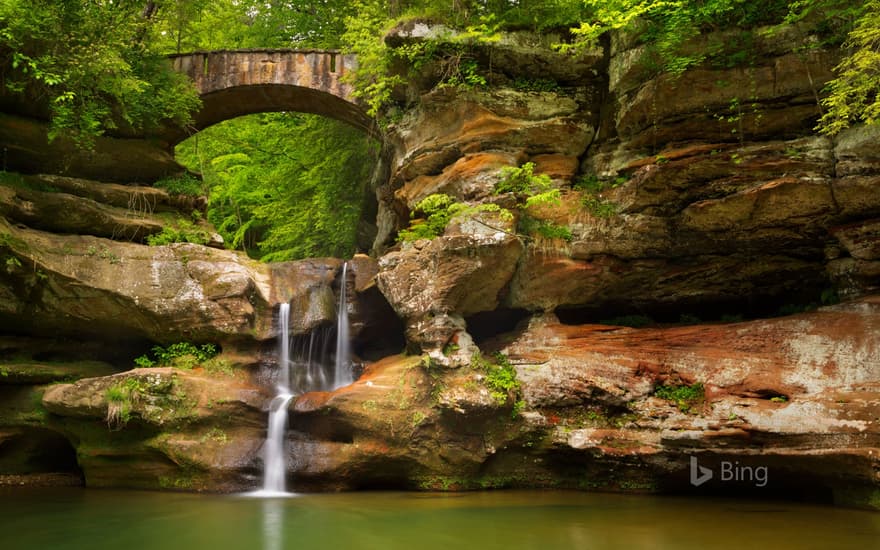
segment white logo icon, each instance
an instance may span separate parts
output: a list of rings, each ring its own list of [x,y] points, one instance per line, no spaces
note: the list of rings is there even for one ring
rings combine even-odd
[[[713,478],[713,473],[711,469],[699,465],[696,457],[690,456],[690,482],[693,486],[697,487],[707,482]]]

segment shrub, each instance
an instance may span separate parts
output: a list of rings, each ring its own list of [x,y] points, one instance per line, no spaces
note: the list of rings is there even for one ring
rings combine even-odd
[[[507,356],[499,352],[493,354],[494,363],[487,360],[477,351],[471,358],[471,367],[485,373],[485,384],[489,390],[490,394],[497,403],[502,404],[507,402],[511,394],[518,395],[520,388],[520,384],[516,376],[516,370],[509,361]]]
[[[187,220],[179,219],[174,226],[165,226],[160,233],[147,236],[146,242],[151,246],[159,246],[181,242],[186,242],[196,244],[206,244],[210,239],[210,235],[208,231],[195,225]]]
[[[139,367],[168,366],[189,370],[213,359],[219,352],[214,344],[204,344],[197,346],[188,342],[178,342],[167,347],[155,346],[151,349],[152,358],[147,355],[138,356],[133,362]],[[212,366],[215,371],[226,372],[226,368],[219,364]]]
[[[704,386],[700,383],[695,383],[691,385],[662,385],[655,388],[654,393],[655,396],[675,403],[681,412],[688,412],[696,404],[703,401],[705,396]]]
[[[163,189],[170,194],[175,195],[200,196],[205,194],[204,184],[201,180],[187,173],[185,173],[179,176],[169,177],[160,180],[154,183],[154,187]]]
[[[503,219],[509,220],[513,215],[507,210],[491,203],[471,206],[457,201],[453,198],[444,194],[432,194],[419,202],[411,215],[413,218],[419,211],[426,218],[417,219],[406,229],[401,230],[398,235],[398,242],[405,242],[423,239],[432,239],[443,234],[450,220],[456,216],[470,216],[482,212],[495,212]]]

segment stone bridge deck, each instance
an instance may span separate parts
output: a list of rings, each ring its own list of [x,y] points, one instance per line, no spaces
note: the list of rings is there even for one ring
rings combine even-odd
[[[322,115],[342,121],[369,132],[375,131],[375,123],[353,97],[351,85],[342,78],[357,67],[356,56],[335,51],[312,50],[274,49],[270,50],[227,50],[189,53],[171,56],[173,67],[193,80],[203,102],[203,107],[194,117],[194,129],[199,130],[221,121],[243,115],[271,111],[294,111]],[[179,140],[187,136],[175,136]]]

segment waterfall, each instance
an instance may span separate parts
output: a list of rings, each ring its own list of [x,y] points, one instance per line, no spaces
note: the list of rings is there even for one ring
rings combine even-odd
[[[288,419],[288,407],[294,395],[309,391],[326,389],[330,384],[330,372],[325,373],[325,365],[329,372],[329,338],[333,333],[313,331],[306,342],[299,340],[299,345],[291,345],[290,320],[290,303],[281,303],[279,309],[279,337],[278,374],[276,384],[276,393],[270,404],[267,437],[263,448],[264,468],[263,489],[250,494],[254,496],[286,496],[286,486],[285,435]],[[348,308],[347,299],[347,261],[342,268],[337,316],[335,360],[332,382],[332,390],[350,384],[353,380],[350,355]]]
[[[262,490],[255,492],[253,496],[286,496],[286,465],[284,449],[285,435],[288,417],[288,405],[293,397],[290,387],[290,350],[289,313],[290,307],[288,303],[281,303],[279,310],[280,343],[278,362],[280,373],[276,388],[277,392],[270,405],[267,435],[263,450],[264,466],[264,480]]]
[[[340,285],[339,300],[337,315],[337,335],[334,376],[334,389],[351,384],[354,380],[352,374],[350,359],[349,326],[347,301],[346,297],[347,277],[347,268],[348,264],[346,261],[343,265]]]
[[[262,493],[270,495],[281,495],[286,493],[286,464],[284,450],[284,441],[288,415],[287,408],[293,394],[278,394],[271,402],[267,436],[264,448],[264,480]]]

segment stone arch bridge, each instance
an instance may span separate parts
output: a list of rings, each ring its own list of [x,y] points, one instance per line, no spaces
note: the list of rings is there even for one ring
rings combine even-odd
[[[228,119],[261,112],[295,111],[320,115],[339,120],[381,139],[376,123],[352,94],[352,86],[343,78],[357,67],[356,57],[335,51],[275,49],[271,50],[227,50],[198,52],[169,56],[174,69],[190,77],[194,83],[202,100],[202,108],[193,115],[193,123],[185,128],[170,124],[149,135],[123,128],[98,137],[92,150],[82,151],[63,139],[48,143],[47,107],[36,102],[0,92],[0,152],[5,169],[27,173],[50,173],[113,182],[150,182],[183,170],[173,157],[174,146],[199,130]]]
[[[352,95],[352,86],[342,78],[357,67],[356,56],[335,51],[276,49],[272,50],[227,50],[190,53],[170,56],[174,69],[190,77],[196,86],[203,103],[201,110],[194,115],[194,123],[188,131],[199,130],[225,120],[253,113],[277,111],[295,111],[321,115],[342,121],[370,133],[374,132],[375,124]],[[189,132],[179,131],[168,137],[173,143],[186,138]]]

